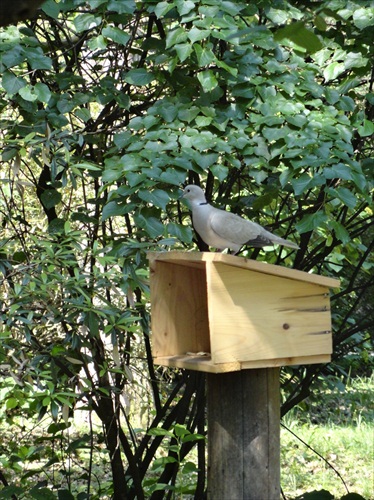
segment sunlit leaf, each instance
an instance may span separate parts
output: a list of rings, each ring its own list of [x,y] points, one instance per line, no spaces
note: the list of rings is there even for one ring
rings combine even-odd
[[[218,82],[212,70],[207,70],[198,73],[197,77],[202,87],[205,92],[211,92],[218,84]]]

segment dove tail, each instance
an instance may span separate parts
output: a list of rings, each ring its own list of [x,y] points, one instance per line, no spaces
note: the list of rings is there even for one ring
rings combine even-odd
[[[272,242],[283,246],[295,249],[299,249],[300,247],[295,243],[285,239],[272,235]]]

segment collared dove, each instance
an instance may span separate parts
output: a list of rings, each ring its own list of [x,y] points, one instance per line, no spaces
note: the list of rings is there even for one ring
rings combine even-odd
[[[299,249],[298,245],[292,242],[281,238],[268,231],[258,224],[244,219],[236,214],[215,208],[207,202],[203,191],[198,185],[189,185],[184,188],[183,193],[181,197],[189,202],[192,212],[192,220],[195,229],[202,239],[206,244],[222,251],[227,248],[234,250],[236,254],[243,245],[255,247],[261,247],[269,245],[277,244],[289,247],[295,249]]]

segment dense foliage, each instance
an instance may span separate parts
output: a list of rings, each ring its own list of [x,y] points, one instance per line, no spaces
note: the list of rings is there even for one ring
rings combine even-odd
[[[201,499],[204,491],[204,378],[201,374],[165,372],[154,366],[151,357],[147,250],[207,248],[192,232],[188,209],[178,201],[181,186],[186,182],[202,183],[210,201],[269,227],[273,232],[300,243],[300,251],[243,249],[242,255],[340,278],[342,285],[333,297],[334,353],[331,365],[290,368],[283,371],[284,414],[305,398],[326,373],[343,373],[350,368],[344,360],[348,355],[356,372],[370,369],[369,343],[373,330],[373,272],[374,220],[372,211],[374,108],[373,36],[374,10],[364,2],[340,0],[312,3],[218,1],[48,0],[33,20],[0,31],[0,91],[2,159],[0,166],[0,248],[1,292],[0,355],[2,420],[50,413],[57,423],[61,416],[66,427],[76,407],[95,413],[103,425],[103,439],[109,453],[113,482],[94,492],[89,479],[86,491],[79,497],[162,498],[166,489],[187,492],[192,485],[183,486],[183,473],[195,473],[196,466],[186,458],[196,443],[199,472],[191,493]],[[0,445],[0,460],[5,471],[15,466]],[[31,477],[18,488],[31,487],[31,497],[39,498]],[[170,439],[167,454],[161,461],[159,451],[165,439]],[[71,498],[68,488],[77,492],[62,485],[58,498]]]

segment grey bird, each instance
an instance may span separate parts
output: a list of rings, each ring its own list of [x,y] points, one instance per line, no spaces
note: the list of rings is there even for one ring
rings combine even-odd
[[[185,187],[181,197],[189,202],[190,207],[192,211],[192,220],[194,228],[204,242],[208,245],[222,251],[227,248],[234,250],[235,254],[239,251],[242,246],[246,245],[254,247],[260,247],[277,244],[296,249],[300,248],[297,244],[279,237],[265,229],[257,223],[247,220],[235,214],[214,207],[207,202],[203,191],[198,185],[189,185]]]

